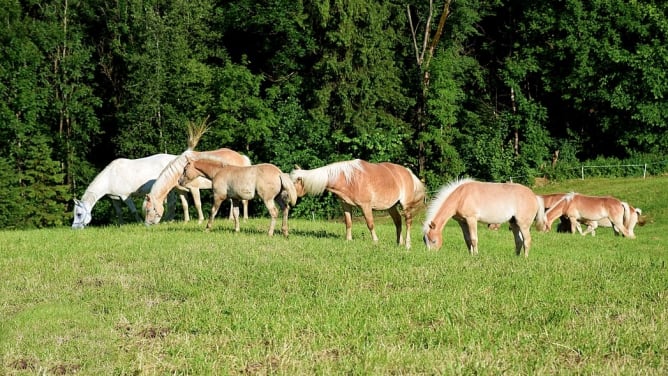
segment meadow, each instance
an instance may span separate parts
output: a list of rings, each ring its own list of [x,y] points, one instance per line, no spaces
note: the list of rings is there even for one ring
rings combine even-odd
[[[443,249],[428,252],[421,241],[421,216],[412,229],[413,247],[410,251],[394,244],[394,229],[389,218],[377,212],[379,243],[374,245],[362,220],[353,225],[353,241],[345,241],[342,221],[291,219],[289,238],[267,236],[268,217],[256,217],[242,223],[240,233],[234,233],[231,221],[218,218],[211,233],[203,232],[204,224],[173,222],[151,227],[133,224],[72,230],[68,227],[37,230],[0,232],[0,375],[55,374],[105,375],[346,374],[532,374],[580,374],[659,375],[668,373],[668,177],[572,180],[535,188],[538,193],[573,191],[590,194],[612,194],[642,209],[648,223],[635,229],[637,240],[614,236],[611,228],[598,228],[596,237],[557,233],[533,233],[533,246],[527,259],[515,256],[512,235],[505,224],[496,232],[479,225],[480,253],[475,258],[468,254],[458,225],[450,220],[444,231]]]

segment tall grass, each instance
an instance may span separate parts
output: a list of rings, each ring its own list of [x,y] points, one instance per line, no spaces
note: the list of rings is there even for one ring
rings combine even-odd
[[[233,234],[231,222],[219,218],[209,234],[196,224],[170,223],[149,228],[139,225],[92,227],[78,232],[65,228],[28,231],[0,232],[0,272],[2,288],[0,299],[0,365],[6,374],[342,374],[665,374],[668,370],[668,278],[666,242],[667,177],[646,179],[603,179],[569,182],[540,188],[541,193],[572,190],[594,194],[613,194],[643,209],[651,223],[636,230],[636,241],[614,236],[611,229],[600,228],[595,237],[555,233],[533,233],[534,244],[528,259],[515,257],[512,236],[505,225],[498,231],[488,231],[480,226],[480,255],[469,257],[457,224],[450,222],[444,230],[444,246],[440,252],[427,251],[420,242],[420,221],[413,227],[414,248],[409,251],[395,245],[392,222],[379,214],[379,243],[374,245],[363,222],[355,222],[352,241],[345,242],[343,223],[292,219],[290,238],[267,237],[268,218],[253,218],[242,224],[242,233]]]

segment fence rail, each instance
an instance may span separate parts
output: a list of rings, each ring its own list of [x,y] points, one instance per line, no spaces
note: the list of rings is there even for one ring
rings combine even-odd
[[[585,180],[585,170],[605,169],[620,168],[641,167],[643,179],[647,177],[648,171],[648,166],[655,165],[664,165],[668,164],[668,160],[660,162],[639,164],[628,164],[606,165],[584,165],[584,164],[579,167],[575,167],[566,169],[571,171],[578,170],[581,180]],[[518,176],[512,176],[508,178],[510,182],[519,178],[533,178],[531,176],[523,175]]]

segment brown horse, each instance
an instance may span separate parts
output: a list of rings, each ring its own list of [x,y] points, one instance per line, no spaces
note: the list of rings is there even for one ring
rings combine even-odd
[[[642,215],[642,210],[629,205],[629,215],[624,217],[624,224],[629,232],[629,233],[634,235],[634,229],[636,225],[644,226],[645,222],[645,218]],[[579,222],[584,224],[588,227],[584,232],[578,227],[578,231],[584,236],[590,233],[595,237],[597,227],[612,227],[615,235],[619,235],[619,231],[616,229],[608,218],[605,218],[598,221],[583,220],[582,218]]]
[[[460,225],[469,252],[473,255],[478,254],[477,222],[489,223],[502,223],[510,220],[510,228],[514,235],[516,255],[520,255],[522,248],[524,248],[524,256],[527,257],[531,246],[531,239],[530,228],[535,218],[536,226],[539,230],[544,228],[544,211],[543,200],[536,195],[532,190],[525,186],[513,183],[494,183],[480,182],[470,179],[462,179],[453,182],[443,187],[429,206],[427,212],[424,228],[424,241],[429,249],[439,249],[442,244],[442,230],[449,219],[454,218]]]
[[[546,229],[550,229],[552,224],[555,219],[564,215],[569,218],[571,225],[571,233],[575,233],[579,229],[578,222],[599,221],[608,219],[616,230],[622,233],[623,237],[636,238],[632,231],[630,231],[625,224],[625,218],[631,218],[631,210],[628,204],[612,196],[588,196],[572,192],[566,195],[546,212]]]
[[[186,164],[183,169],[182,175],[179,179],[179,184],[184,185],[196,178],[203,176],[211,180],[213,185],[213,192],[214,200],[211,214],[206,227],[207,231],[212,228],[213,221],[223,201],[230,197],[233,201],[235,208],[234,213],[235,231],[239,232],[238,200],[250,200],[259,196],[264,202],[271,217],[271,223],[268,232],[269,236],[273,236],[278,211],[275,202],[279,205],[283,213],[282,231],[284,236],[288,237],[288,209],[296,204],[297,194],[294,186],[289,176],[281,171],[278,167],[267,163],[248,166],[239,166],[227,165],[223,159],[202,153],[196,156],[188,156]]]
[[[182,173],[188,157],[192,158],[202,155],[210,155],[220,158],[230,165],[247,166],[251,165],[249,158],[233,150],[226,148],[222,148],[213,151],[199,152],[187,150],[169,163],[162,171],[155,181],[150,191],[145,197],[142,207],[145,217],[145,225],[151,225],[159,223],[164,212],[164,203],[166,195],[174,188],[184,191],[190,191],[193,197],[198,214],[199,224],[203,221],[204,216],[201,208],[200,189],[211,189],[212,185],[210,180],[204,177],[197,178],[190,181],[185,185],[179,185],[178,180]],[[244,201],[244,218],[247,219],[247,201]],[[187,221],[190,217],[183,218]]]
[[[407,168],[390,162],[372,163],[358,159],[334,163],[312,170],[296,169],[292,171],[290,175],[296,187],[298,196],[302,197],[306,194],[319,195],[328,190],[339,198],[343,206],[347,240],[352,240],[352,207],[359,207],[362,211],[368,228],[374,242],[379,241],[374,226],[373,210],[387,210],[395,223],[397,243],[403,246],[404,240],[402,233],[402,219],[397,207],[399,203],[403,209],[406,225],[405,245],[408,250],[411,246],[411,240],[410,231],[414,213],[423,204],[425,196],[424,184]]]

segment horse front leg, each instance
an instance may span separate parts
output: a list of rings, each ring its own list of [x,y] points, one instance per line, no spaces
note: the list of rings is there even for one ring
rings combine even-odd
[[[346,240],[352,240],[352,206],[342,201],[342,205],[344,213],[344,219],[346,230]]]
[[[402,235],[401,216],[398,210],[397,206],[391,207],[393,208],[388,209],[388,213],[389,213],[394,223],[396,232],[396,236],[397,244],[402,245],[404,244],[404,240]],[[406,244],[406,248],[410,250],[410,236],[408,220],[409,217],[407,213],[407,221]]]
[[[140,217],[136,208],[132,197],[127,197],[124,201],[137,221],[137,222],[141,223],[142,221],[141,217]],[[120,204],[119,206],[119,213],[120,211]]]
[[[361,206],[362,212],[363,210],[363,215],[368,228],[371,234],[373,242],[377,243],[379,239],[376,233],[375,228],[373,214],[371,207],[368,205],[363,205],[365,206]]]
[[[112,204],[117,214],[118,220],[118,224],[119,226],[123,224],[122,211],[122,209],[120,205],[119,200],[115,199],[112,199]],[[127,199],[123,201],[131,200],[130,199],[130,198]],[[126,201],[126,205],[130,206],[128,205]]]
[[[211,214],[206,226],[206,231],[210,231],[211,230],[213,225],[214,219],[221,205],[224,201],[227,198],[223,195],[221,195],[214,193],[214,200],[213,205],[211,210]]]
[[[179,196],[183,210],[184,222],[189,222],[190,218],[189,215],[189,211],[187,198],[185,193],[181,192],[179,192]]]
[[[246,220],[248,219],[248,208],[249,200],[242,200],[243,210],[243,219]]]
[[[469,226],[466,220],[464,219],[456,219],[462,231],[465,242],[467,246],[467,250],[468,250],[471,255],[473,250],[473,245]]]
[[[190,192],[192,196],[194,204],[198,214],[198,224],[202,223],[204,219],[204,215],[202,210],[201,197],[200,190],[197,188],[192,188],[191,187]]]
[[[230,212],[232,216],[233,221],[234,221],[235,228],[235,232],[240,232],[240,223],[239,212],[240,214],[239,205],[239,200],[231,200],[232,204],[232,206]]]

